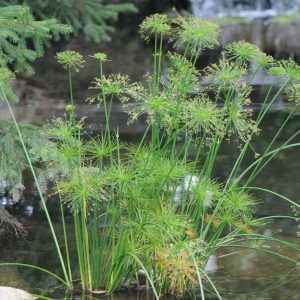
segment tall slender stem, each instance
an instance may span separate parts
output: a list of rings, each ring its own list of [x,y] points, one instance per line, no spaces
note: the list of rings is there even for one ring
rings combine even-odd
[[[71,104],[71,111],[70,115],[71,125],[74,125],[75,120],[74,103],[73,91],[72,80],[72,76],[71,67],[68,67],[68,71],[69,85],[70,102]]]
[[[69,249],[68,238],[67,233],[65,220],[64,211],[63,205],[61,199],[59,199],[60,203],[61,216],[62,220],[62,224],[64,239],[65,247],[65,251],[67,263],[68,271],[70,280],[72,283],[72,273],[70,260]]]

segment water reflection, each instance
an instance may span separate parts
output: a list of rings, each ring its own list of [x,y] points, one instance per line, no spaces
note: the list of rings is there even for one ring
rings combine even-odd
[[[14,204],[14,202],[12,198],[6,196],[2,196],[4,197],[0,198],[0,206],[2,206],[6,208],[9,208],[13,206]]]
[[[280,258],[250,250],[242,250],[235,248],[230,248],[218,252],[210,258],[206,270],[223,297],[230,300],[241,299],[261,300],[272,299],[284,299],[288,296],[292,299],[299,299],[300,291],[300,269],[294,267],[285,260]],[[32,291],[38,294],[45,295],[54,299],[68,299],[89,300],[94,299],[117,300],[134,300],[155,299],[151,291],[132,289],[123,290],[112,296],[82,294],[80,291],[75,289],[72,293],[67,292],[61,287],[57,286],[57,282],[48,276],[29,269],[12,267],[4,267],[0,273],[0,285],[8,285]],[[24,261],[49,268],[56,273],[60,271],[56,268],[57,262],[57,258],[54,250],[49,242],[50,238],[50,233],[46,230],[47,226],[44,222],[32,223],[26,224],[32,228],[29,238],[30,243],[25,241],[18,241],[13,248],[0,250],[0,260],[4,259],[12,261]],[[192,295],[186,296],[184,300],[201,299],[200,292],[196,290],[192,292]],[[286,249],[276,249],[281,251],[281,253],[296,257],[296,253],[294,254]],[[212,294],[208,294],[206,299],[218,299]],[[164,300],[175,299],[171,296],[163,296]],[[290,241],[297,242],[296,238],[289,238]],[[56,230],[60,227],[56,222],[55,226]],[[267,243],[266,247],[272,245]],[[206,285],[208,290],[212,289]],[[281,238],[286,239],[282,235]]]

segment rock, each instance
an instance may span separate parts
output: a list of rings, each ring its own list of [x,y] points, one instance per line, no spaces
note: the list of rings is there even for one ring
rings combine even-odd
[[[0,286],[0,300],[32,300],[36,299],[34,298],[28,293],[27,292],[20,289],[10,287],[6,287]]]

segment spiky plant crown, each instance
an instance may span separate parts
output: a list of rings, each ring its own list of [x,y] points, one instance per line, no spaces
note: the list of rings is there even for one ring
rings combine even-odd
[[[171,20],[167,15],[161,14],[155,14],[145,18],[145,20],[141,23],[140,28],[140,35],[148,41],[151,37],[157,35],[165,36],[169,34],[171,30]]]
[[[100,61],[100,62],[104,62],[109,61],[107,55],[104,53],[96,53],[93,55],[90,56],[92,57]]]
[[[66,50],[68,51],[58,52],[56,58],[57,58],[57,62],[63,66],[66,69],[75,70],[73,71],[79,72],[79,69],[83,67],[84,62],[85,62],[82,56],[78,52],[72,51]]]

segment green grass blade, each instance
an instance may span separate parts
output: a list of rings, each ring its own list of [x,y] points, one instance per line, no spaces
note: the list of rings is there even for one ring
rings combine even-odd
[[[17,263],[9,263],[11,262],[4,263],[0,262],[0,266],[10,266],[25,267],[35,269],[43,272],[48,274],[49,275],[53,277],[62,283],[67,286],[69,285],[68,282],[63,279],[57,275],[46,269],[33,265],[29,264]]]

